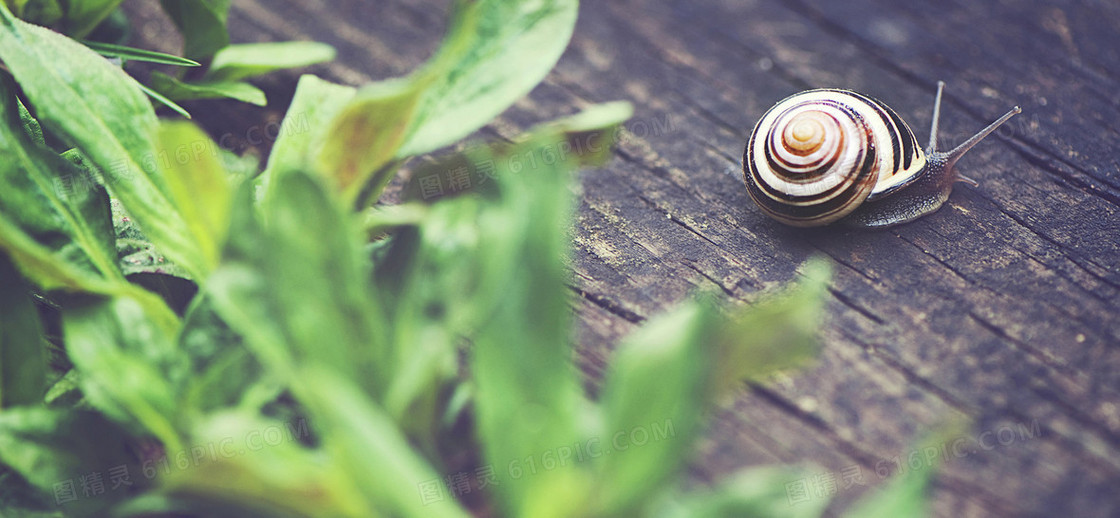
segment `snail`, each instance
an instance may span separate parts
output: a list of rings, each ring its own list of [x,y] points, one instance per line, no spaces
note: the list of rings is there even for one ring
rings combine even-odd
[[[954,166],[964,153],[1021,110],[1018,105],[950,152],[937,151],[937,138],[939,115],[944,82],[938,82],[929,145],[923,153],[912,131],[893,110],[880,101],[852,91],[837,89],[810,90],[790,96],[768,110],[754,128],[744,151],[743,170],[748,193],[765,214],[785,224],[801,227],[826,225],[835,222],[857,227],[885,227],[908,222],[935,211],[947,200],[955,182],[962,181],[976,186],[976,182],[955,172]]]

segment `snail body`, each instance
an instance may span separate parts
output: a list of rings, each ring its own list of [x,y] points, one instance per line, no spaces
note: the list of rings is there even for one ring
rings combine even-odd
[[[785,224],[802,227],[826,225],[835,222],[858,227],[885,227],[907,222],[936,211],[947,200],[955,181],[975,182],[956,173],[953,167],[963,154],[1021,110],[1016,107],[950,152],[938,152],[936,139],[943,83],[938,83],[929,146],[923,151],[910,128],[893,110],[880,101],[852,91],[836,89],[821,89],[802,92],[782,100],[765,113],[753,130],[744,151],[743,167],[748,193],[765,214]]]

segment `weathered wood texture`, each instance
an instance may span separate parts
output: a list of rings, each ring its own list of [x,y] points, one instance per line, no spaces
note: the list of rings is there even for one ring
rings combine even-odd
[[[607,168],[585,172],[574,239],[573,283],[582,349],[579,363],[593,380],[608,362],[610,347],[642,320],[669,308],[698,287],[721,290],[731,299],[749,300],[796,277],[798,265],[813,254],[826,254],[837,263],[822,358],[816,368],[743,392],[731,409],[719,415],[692,469],[699,482],[750,464],[809,461],[820,465],[819,478],[805,481],[812,497],[815,483],[836,496],[835,513],[882,480],[875,468],[924,462],[925,452],[911,455],[915,439],[945,419],[966,416],[973,422],[964,442],[949,442],[933,496],[936,516],[1120,516],[1120,152],[1120,4],[1098,0],[1060,1],[938,2],[911,5],[884,0],[853,1],[619,0],[585,2],[572,46],[546,82],[483,133],[506,135],[593,102],[629,99],[638,109],[614,161]],[[982,185],[958,186],[947,205],[931,217],[886,231],[793,230],[767,220],[753,207],[737,176],[743,144],[757,118],[776,100],[807,87],[838,86],[865,92],[891,104],[925,139],[936,80],[948,82],[942,120],[943,143],[958,143],[1015,103],[1025,111],[995,137],[979,145],[958,167]],[[317,39],[340,48],[338,63],[313,70],[331,80],[354,84],[405,73],[425,60],[442,34],[447,5],[442,1],[237,0],[231,25],[235,41]],[[238,135],[282,113],[294,85],[293,74],[267,80],[274,106],[268,110],[231,109],[202,120],[213,133]],[[153,17],[144,33],[150,44],[174,50],[175,43],[158,36],[161,22]],[[153,7],[134,1],[132,14],[146,17]]]

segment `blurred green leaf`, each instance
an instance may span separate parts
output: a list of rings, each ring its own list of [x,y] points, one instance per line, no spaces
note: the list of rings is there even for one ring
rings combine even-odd
[[[193,59],[203,60],[211,58],[219,50],[229,45],[229,39],[226,23],[231,0],[161,0],[161,6],[178,28],[184,39],[184,54]]]
[[[129,515],[160,511],[188,511],[195,516],[222,517],[264,516],[273,517],[345,516],[376,516],[376,514],[361,514],[361,502],[352,494],[353,484],[324,456],[303,447],[301,442],[310,439],[311,429],[306,419],[283,422],[244,412],[224,411],[200,420],[192,433],[195,445],[184,457],[186,461],[161,476],[161,485],[146,501],[128,505],[122,514]],[[159,496],[167,501],[151,500],[152,496]]]
[[[79,377],[77,373],[74,369],[70,369],[49,388],[44,399],[48,407],[53,408],[72,408],[81,400],[82,396],[78,381]]]
[[[322,141],[315,168],[329,177],[341,192],[344,203],[353,204],[368,184],[371,176],[392,161],[403,140],[407,126],[415,110],[424,86],[432,80],[427,76],[416,76],[412,78],[376,82],[361,88],[333,118],[327,133],[331,138]],[[379,193],[390,177],[391,170],[382,172],[373,191]]]
[[[0,411],[0,461],[16,471],[71,517],[94,517],[105,516],[108,508],[129,495],[126,491],[108,491],[110,473],[125,471],[138,491],[145,482],[129,444],[129,434],[97,413],[77,410],[57,410],[40,407],[25,407]],[[81,483],[84,477],[88,484],[96,474],[106,490],[101,495],[91,498],[83,495]],[[55,499],[59,496],[64,497],[59,505]],[[73,498],[65,498],[69,493]]]
[[[376,291],[383,302],[392,328],[392,362],[394,375],[386,392],[384,403],[386,410],[414,440],[429,449],[435,439],[452,384],[457,380],[459,364],[458,344],[478,326],[480,311],[493,303],[477,298],[479,263],[485,260],[486,252],[477,248],[480,244],[478,218],[483,203],[465,199],[460,202],[440,204],[423,210],[393,237],[376,271]]]
[[[767,299],[728,319],[709,302],[690,302],[666,315],[652,319],[622,343],[605,379],[602,397],[606,438],[641,430],[642,437],[662,438],[601,459],[599,508],[607,515],[627,516],[636,513],[648,503],[647,497],[677,474],[690,452],[689,447],[700,433],[705,411],[745,380],[758,379],[777,370],[803,365],[816,355],[816,334],[822,315],[829,269],[823,261],[810,261],[805,267],[807,279],[791,292]]]
[[[65,518],[52,502],[50,497],[37,489],[15,471],[0,462],[0,516],[7,518]]]
[[[188,67],[195,67],[202,66],[197,61],[165,53],[119,45],[92,41],[82,40],[81,43],[105,57],[115,57],[120,59]]]
[[[245,336],[256,355],[281,377],[290,380],[293,364],[317,363],[335,369],[339,376],[356,382],[372,394],[381,394],[388,377],[386,326],[380,306],[369,290],[370,275],[361,245],[360,232],[348,213],[342,211],[318,179],[308,174],[290,174],[274,179],[275,199],[257,215],[250,204],[238,204],[224,263],[204,287],[224,320]]]
[[[80,169],[44,146],[25,130],[38,128],[32,117],[22,116],[8,80],[0,80],[0,152],[5,158],[0,165],[0,247],[7,249],[14,262],[27,277],[46,289],[62,288],[79,291],[112,292],[123,283],[123,276],[115,264],[107,196],[104,190]]]
[[[183,101],[203,99],[229,98],[259,106],[264,106],[268,103],[265,93],[257,87],[245,82],[237,81],[205,81],[194,83],[183,82],[171,76],[156,71],[151,74],[151,88],[174,101]]]
[[[509,2],[501,0],[457,0],[454,4],[450,31],[440,52],[430,65],[437,69],[435,82],[426,89],[407,131],[407,135],[397,156],[408,157],[437,149],[465,137],[490,121],[537,85],[553,67],[566,47],[574,29],[578,8],[578,0],[536,0],[528,2]]]
[[[0,414],[7,408],[25,405],[34,405],[42,402],[46,387],[47,373],[44,333],[39,316],[28,293],[27,287],[7,257],[0,253]]]
[[[558,147],[557,154],[573,154],[582,167],[597,167],[603,165],[612,156],[614,145],[618,142],[622,124],[633,115],[633,106],[627,101],[616,101],[589,106],[573,116],[563,118],[543,124],[530,130],[528,134],[543,133],[558,133],[564,136],[564,140]]]
[[[470,516],[451,499],[425,500],[421,494],[425,483],[442,484],[442,477],[425,461],[413,452],[412,447],[393,421],[354,384],[328,370],[309,368],[301,371],[301,381],[295,390],[297,396],[307,405],[317,429],[321,431],[324,447],[344,469],[350,484],[367,497],[367,516],[383,511],[390,515],[436,517],[465,517]]]
[[[279,380],[274,380],[246,347],[241,336],[234,332],[217,314],[210,299],[206,297],[196,297],[184,320],[184,325],[179,337],[179,347],[189,359],[192,373],[182,406],[204,413],[230,407],[242,407],[259,411],[264,404],[278,396],[280,391]]]
[[[50,26],[62,19],[65,13],[63,6],[59,0],[5,0],[5,4],[21,18],[33,23],[46,26]]]
[[[914,518],[920,518],[928,515],[925,493],[932,475],[932,468],[899,476],[892,480],[884,487],[872,493],[855,504],[844,516],[851,518],[895,518],[899,517]]]
[[[442,147],[475,131],[526,93],[550,70],[567,44],[574,26],[578,3],[574,0],[549,0],[541,2],[520,3],[484,0],[456,3],[450,32],[434,58],[410,77],[373,83],[362,88],[334,117],[327,132],[333,138],[322,140],[315,169],[333,179],[347,203],[357,203],[360,209],[366,200],[376,198],[395,170],[396,160]]]
[[[414,169],[404,189],[403,198],[409,201],[427,204],[458,194],[471,193],[493,193],[498,183],[495,179],[498,175],[495,164],[502,159],[510,172],[517,174],[526,169],[535,170],[542,164],[549,166],[563,162],[568,167],[593,167],[602,165],[611,155],[622,124],[632,113],[632,106],[626,102],[611,102],[589,106],[577,114],[539,125],[518,138],[516,142],[491,144],[478,155],[480,146],[470,147],[463,152],[442,156],[437,160],[422,164]],[[538,138],[557,139],[555,144],[541,148],[538,153],[526,153],[521,147],[525,142]]]
[[[117,8],[122,0],[70,0],[64,3],[67,7],[66,11],[64,33],[73,38],[82,38],[88,34]]]
[[[690,447],[698,434],[708,402],[707,377],[714,364],[710,351],[711,340],[719,323],[718,315],[712,308],[696,303],[687,303],[672,312],[649,321],[627,338],[620,347],[605,378],[602,399],[605,425],[602,436],[613,439],[621,435],[626,449],[600,459],[601,468],[598,509],[606,516],[636,515],[647,502],[647,497],[676,474],[691,451]],[[648,438],[643,445],[632,447],[625,442],[638,431]],[[612,443],[604,448],[615,449],[617,445]]]
[[[392,229],[417,225],[426,219],[428,208],[425,204],[414,202],[406,202],[394,205],[378,205],[367,210],[362,223],[371,241],[383,236]]]
[[[394,377],[385,398],[386,409],[414,440],[426,445],[442,419],[450,394],[449,385],[457,378],[457,343],[488,324],[497,306],[508,294],[508,270],[519,256],[504,257],[504,253],[528,254],[526,249],[508,250],[482,225],[497,225],[502,217],[516,222],[529,216],[494,200],[503,192],[500,186],[514,179],[498,180],[501,173],[509,176],[532,175],[530,182],[540,181],[536,176],[555,174],[562,178],[582,159],[576,152],[564,152],[564,124],[555,123],[537,133],[540,141],[522,145],[475,146],[414,169],[408,196],[421,198],[420,188],[415,185],[434,178],[439,184],[461,190],[462,197],[443,198],[437,203],[409,203],[370,211],[365,221],[371,231],[393,225],[398,229],[377,261],[376,288],[392,326]],[[622,122],[625,109],[610,117],[601,117],[582,129],[609,134]],[[489,171],[489,177],[479,174],[485,167],[492,167],[503,162],[507,168]],[[544,169],[532,169],[530,164],[544,165]],[[566,348],[564,340],[552,341]],[[528,204],[516,210],[530,210]],[[554,144],[540,145],[543,140]]]
[[[182,417],[185,409],[180,407],[178,394],[188,371],[184,358],[174,343],[180,325],[173,315],[164,314],[131,297],[120,296],[74,305],[64,310],[63,330],[68,356],[80,373],[80,384],[87,399],[97,408],[121,423],[135,426],[156,436],[171,451],[181,451]]]
[[[242,44],[227,45],[215,54],[205,78],[214,81],[235,81],[266,74],[276,70],[304,67],[333,60],[336,54],[335,49],[329,45],[317,42],[301,41]]]
[[[817,498],[807,502],[790,503],[788,485],[803,483],[814,475],[807,470],[787,467],[768,466],[743,470],[722,479],[715,488],[684,496],[679,502],[670,503],[657,515],[666,518],[724,518],[739,517],[762,518],[818,518],[830,502],[828,498]],[[891,518],[902,518],[910,515],[898,514]]]
[[[57,33],[19,21],[4,7],[0,5],[0,56],[21,86],[44,127],[79,149],[98,166],[111,193],[122,202],[139,222],[147,235],[176,262],[197,278],[202,278],[212,267],[197,253],[198,247],[181,216],[170,203],[166,183],[157,170],[154,142],[157,121],[151,105],[133,80],[122,71],[86,47]]]
[[[926,462],[918,468],[896,475],[883,486],[874,490],[855,503],[843,516],[849,518],[894,518],[898,517],[919,518],[929,515],[927,493],[941,458],[935,453],[946,445],[953,442],[967,431],[967,422],[959,420],[950,420],[922,437],[910,452],[914,453],[923,452]],[[934,451],[933,455],[927,454]]]
[[[29,0],[3,0],[3,2],[8,8],[12,12],[18,16],[22,17],[27,4],[29,3]]]
[[[716,401],[726,397],[746,380],[759,380],[777,371],[802,367],[816,358],[819,347],[817,333],[824,318],[828,283],[831,276],[831,267],[825,258],[812,258],[801,267],[802,278],[792,289],[756,304],[721,327],[714,338],[715,348],[711,353],[715,359],[710,386]]]
[[[287,173],[313,170],[313,158],[333,137],[327,130],[333,126],[332,120],[354,96],[357,90],[352,87],[333,84],[312,75],[303,75],[300,80],[292,102],[281,125],[281,130],[270,154],[266,168],[257,181],[263,197],[267,200],[272,197],[270,184],[276,177]]]
[[[220,261],[221,249],[229,229],[232,194],[229,177],[222,163],[218,146],[198,127],[186,122],[169,122],[161,125],[157,133],[159,165],[166,180],[171,201],[175,204],[198,245],[198,252],[208,264],[216,264]]]
[[[478,214],[478,287],[473,301],[483,316],[473,337],[470,366],[474,374],[476,421],[485,459],[500,475],[496,493],[505,512],[512,516],[571,516],[583,513],[590,482],[583,467],[570,462],[547,467],[545,454],[579,443],[586,404],[572,360],[571,317],[566,286],[569,277],[563,262],[568,251],[567,229],[572,205],[569,183],[576,164],[570,160],[545,161],[542,154],[559,146],[560,137],[542,135],[509,150],[506,155],[494,157],[498,196]],[[512,166],[521,160],[538,166],[517,170]]]

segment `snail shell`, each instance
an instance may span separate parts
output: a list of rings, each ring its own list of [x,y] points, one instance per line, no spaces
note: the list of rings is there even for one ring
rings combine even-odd
[[[936,138],[943,83],[938,82],[929,148],[923,152],[910,128],[893,110],[878,100],[849,90],[823,89],[805,91],[782,100],[764,114],[754,129],[744,152],[744,175],[749,194],[765,214],[785,224],[802,227],[825,225],[840,220],[849,226],[884,227],[906,222],[936,211],[947,199],[955,181],[974,182],[955,173],[953,166],[966,151],[1020,111],[1018,106],[949,153],[938,152]]]

